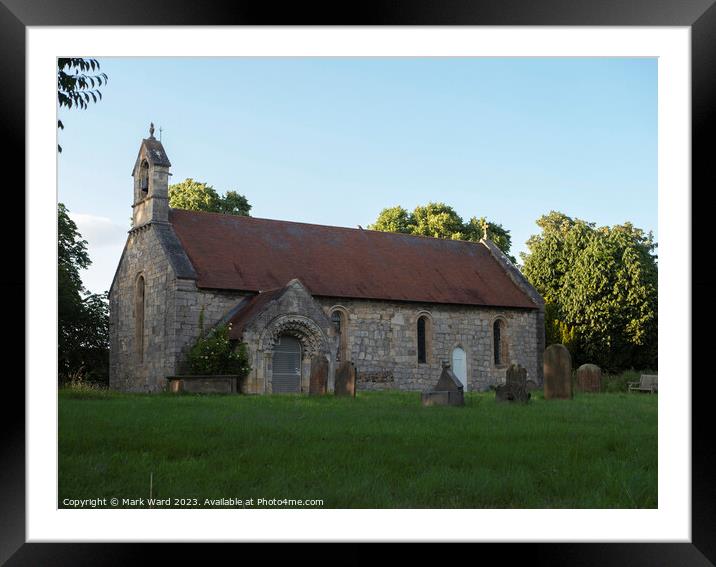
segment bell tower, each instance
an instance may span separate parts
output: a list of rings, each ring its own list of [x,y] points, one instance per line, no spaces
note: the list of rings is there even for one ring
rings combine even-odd
[[[132,174],[134,180],[132,228],[136,228],[149,223],[168,223],[168,184],[171,164],[161,143],[154,136],[154,126],[151,122],[149,130],[149,137],[142,141]]]

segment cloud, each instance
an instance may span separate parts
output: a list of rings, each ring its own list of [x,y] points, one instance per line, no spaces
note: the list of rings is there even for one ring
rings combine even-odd
[[[82,238],[88,242],[88,251],[92,265],[86,270],[82,270],[80,274],[84,285],[87,289],[95,293],[99,293],[108,290],[119,262],[127,236],[127,229],[113,222],[110,218],[80,213],[68,213],[75,223]]]
[[[115,247],[119,244],[123,247],[127,234],[127,229],[113,222],[108,218],[89,214],[69,212],[69,216],[76,224],[81,235],[89,244],[90,248],[99,248],[107,246]]]

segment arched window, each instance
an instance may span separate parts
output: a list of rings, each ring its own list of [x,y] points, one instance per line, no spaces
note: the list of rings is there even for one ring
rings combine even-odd
[[[141,274],[136,278],[135,289],[135,342],[139,361],[143,363],[144,343],[144,323],[145,301],[145,285],[144,278]]]
[[[506,365],[508,362],[508,348],[507,339],[505,331],[505,322],[501,319],[497,319],[493,325],[493,337],[494,359],[494,365]]]
[[[334,328],[335,333],[338,339],[338,343],[336,353],[336,362],[342,362],[348,360],[347,337],[347,320],[345,312],[342,309],[338,308],[332,311],[331,316],[331,322]]]
[[[141,191],[140,198],[145,196],[148,194],[149,182],[149,167],[147,161],[143,160],[140,167],[140,189]]]
[[[418,318],[417,325],[417,345],[418,363],[427,363],[430,356],[430,343],[431,331],[430,320],[428,316],[423,315]]]

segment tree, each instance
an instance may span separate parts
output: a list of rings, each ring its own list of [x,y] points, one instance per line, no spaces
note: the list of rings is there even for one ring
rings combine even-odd
[[[464,240],[477,242],[483,238],[486,226],[488,237],[514,262],[515,258],[509,255],[511,244],[510,232],[500,225],[487,221],[484,217],[478,218],[473,216],[466,224],[453,208],[443,203],[431,202],[425,205],[417,206],[411,214],[399,205],[383,209],[379,214],[374,224],[367,226],[372,230],[401,233],[451,239]]]
[[[198,211],[213,212],[242,216],[249,216],[251,206],[246,198],[235,191],[227,191],[224,196],[219,195],[213,187],[203,182],[199,182],[187,177],[183,182],[171,185],[168,187],[169,206],[173,208]]]
[[[104,73],[94,73],[100,69],[100,63],[95,59],[69,58],[58,58],[57,75],[57,91],[58,103],[61,107],[86,109],[90,101],[96,102],[102,98],[101,92],[95,88],[107,83],[109,77]],[[62,121],[58,120],[58,129],[65,129]],[[58,151],[62,152],[62,148],[58,144]]]
[[[87,243],[80,234],[75,223],[71,219],[64,204],[60,203],[58,207],[58,373],[61,382],[74,373],[83,373],[88,380],[106,383],[108,376],[109,334],[108,293],[92,294],[83,287],[79,271],[92,265],[87,250]]]
[[[373,225],[368,225],[369,229],[380,231],[401,233],[412,234],[412,225],[411,216],[408,211],[399,206],[389,208],[385,208],[380,212],[376,221]]]
[[[235,191],[227,191],[222,199],[220,197],[219,206],[220,212],[226,214],[242,216],[249,216],[249,213],[251,206],[245,196],[239,194]]]
[[[635,227],[630,223],[608,227],[603,227],[553,211],[536,221],[543,231],[527,240],[528,253],[523,255],[523,273],[547,301],[545,317],[547,343],[565,343],[571,351],[576,363],[593,362],[613,372],[629,368],[657,368],[657,346],[658,268],[653,235]]]

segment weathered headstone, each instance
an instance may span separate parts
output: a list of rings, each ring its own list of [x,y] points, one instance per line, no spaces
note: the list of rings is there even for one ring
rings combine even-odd
[[[527,372],[525,368],[517,364],[511,364],[506,373],[506,383],[499,385],[496,389],[496,401],[507,401],[526,402],[530,399],[531,395],[527,390]]]
[[[327,390],[328,371],[329,369],[328,362],[325,356],[321,355],[314,355],[311,359],[311,368],[309,386],[309,395],[319,395],[326,394]]]
[[[599,393],[601,390],[601,379],[602,375],[601,370],[597,365],[591,364],[583,364],[577,369],[576,376],[577,387],[580,391],[585,392]]]
[[[552,344],[544,351],[544,395],[545,399],[570,399],[573,397],[571,375],[572,369],[571,356],[568,350],[564,345],[558,344]]]
[[[339,366],[336,372],[335,379],[335,395],[340,396],[355,396],[356,386],[356,369],[354,364],[349,361],[344,361]]]
[[[442,405],[449,405],[460,406],[464,405],[464,391],[462,383],[453,372],[449,363],[443,361],[443,369],[436,385],[432,390],[421,393],[421,401],[423,406]]]

